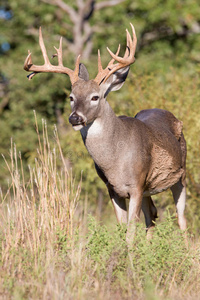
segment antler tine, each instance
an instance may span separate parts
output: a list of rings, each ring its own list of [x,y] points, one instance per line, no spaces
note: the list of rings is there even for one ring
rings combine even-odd
[[[118,50],[116,54],[114,54],[107,46],[107,49],[112,58],[111,60],[105,69],[99,69],[98,73],[95,79],[95,80],[99,85],[102,81],[104,82],[116,71],[128,66],[133,63],[134,63],[135,59],[135,56],[134,58],[137,42],[137,40],[134,27],[130,22],[133,36],[133,40],[128,30],[126,30],[127,40],[127,44],[125,53],[123,57],[118,56]],[[118,63],[114,64],[115,60]]]
[[[26,59],[25,58],[24,66],[24,70],[29,71],[30,71],[31,66],[33,65],[32,60],[31,53],[29,49],[28,51],[28,55]],[[26,77],[30,80],[31,80],[36,73],[37,72],[33,72]]]
[[[58,62],[59,66],[63,66],[62,55],[62,38],[61,36],[60,41],[59,48],[57,49],[54,45],[54,49],[55,49],[57,53],[51,56],[53,57],[51,58],[58,57]]]
[[[134,54],[135,54],[137,43],[137,38],[134,26],[133,27],[132,23],[130,23],[132,29],[133,39],[133,44],[132,42],[133,46],[133,50]]]
[[[32,62],[31,52],[29,51],[28,50],[28,55],[25,61],[24,65],[24,69],[27,71],[34,71],[26,77],[30,78],[29,79],[29,80],[36,74],[42,72],[58,73],[67,74],[70,78],[72,85],[77,81],[78,81],[79,77],[78,78],[79,73],[80,55],[77,58],[74,71],[68,68],[63,66],[62,57],[62,36],[60,40],[59,48],[54,47],[57,53],[52,57],[58,56],[58,65],[56,66],[51,64],[48,57],[45,45],[44,44],[41,27],[39,29],[39,43],[42,53],[44,60],[44,65],[38,66],[39,65],[34,65]]]
[[[120,43],[117,50],[117,52],[115,54],[117,57],[120,51],[120,47],[121,49]],[[109,66],[113,64],[115,60],[116,59],[112,58],[108,65]]]
[[[127,42],[126,51],[124,55],[124,58],[128,57],[130,54],[131,52],[133,57],[134,56],[136,48],[137,42],[137,38],[135,32],[135,30],[132,24],[130,23],[132,29],[133,39],[133,41],[130,34],[128,30],[126,28],[127,36]]]
[[[127,37],[127,41],[126,50],[124,56],[124,58],[129,56],[130,54],[131,40],[132,42],[131,37],[129,32],[126,28]]]
[[[103,69],[101,61],[100,51],[98,48],[98,72],[101,72]]]
[[[127,31],[129,38],[127,44],[128,47],[130,47],[130,52],[132,53],[132,57],[134,57],[136,49],[137,43],[137,39],[134,27],[132,24],[133,23],[130,23],[132,31],[133,39],[133,41],[130,34],[128,31],[127,29]]]
[[[93,80],[99,83],[101,82],[102,78],[102,73],[104,72],[101,61],[100,51],[98,48],[98,73],[95,79]]]
[[[80,59],[81,55],[78,55],[77,59],[76,60],[74,72],[73,70],[72,73],[68,76],[70,76],[70,78],[72,85],[77,81],[78,81],[79,77],[78,74],[79,76],[79,71]]]
[[[46,65],[51,65],[51,64],[48,57],[45,45],[44,44],[42,33],[41,27],[40,25],[39,32],[39,43],[43,57]]]
[[[27,66],[32,65],[32,61],[31,54],[30,50],[28,50],[28,55],[25,60],[24,65],[24,69],[27,71],[29,71],[29,67]]]

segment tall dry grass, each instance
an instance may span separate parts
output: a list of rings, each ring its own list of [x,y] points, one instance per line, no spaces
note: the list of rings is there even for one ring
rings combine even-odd
[[[74,225],[75,219],[74,214],[78,202],[80,191],[80,184],[76,185],[72,176],[71,172],[67,170],[65,160],[63,156],[56,127],[54,131],[54,146],[50,146],[46,123],[43,121],[43,131],[40,136],[38,128],[36,121],[36,130],[38,134],[38,154],[33,168],[29,166],[29,177],[27,182],[24,177],[24,173],[23,164],[20,153],[18,154],[15,146],[11,140],[10,160],[4,158],[5,164],[9,171],[11,180],[6,195],[1,194],[0,218],[1,236],[1,265],[2,269],[1,284],[1,288],[5,293],[6,298],[6,290],[11,290],[17,285],[23,283],[23,279],[27,280],[22,290],[29,290],[30,286],[36,290],[40,285],[37,276],[43,281],[42,288],[45,281],[50,286],[47,280],[48,276],[47,273],[51,273],[55,266],[56,260],[54,260],[59,251],[59,240],[64,238],[69,245],[73,243]]]

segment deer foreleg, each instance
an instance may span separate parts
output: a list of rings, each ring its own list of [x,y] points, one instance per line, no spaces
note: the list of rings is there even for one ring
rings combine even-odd
[[[139,220],[140,219],[140,215],[142,203],[142,192],[135,191],[130,197],[129,207],[128,222],[128,227],[126,239],[129,245],[132,243],[136,230],[136,224]]]
[[[115,212],[117,219],[120,224],[125,223],[127,223],[127,213],[126,200],[124,198],[120,198],[113,190],[109,189],[109,191],[110,197],[114,207]]]

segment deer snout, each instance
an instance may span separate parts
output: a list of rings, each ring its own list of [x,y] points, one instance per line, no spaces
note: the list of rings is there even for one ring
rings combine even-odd
[[[84,120],[83,116],[80,115],[75,112],[71,114],[69,118],[69,122],[73,125],[72,126],[80,125],[84,125],[86,121]]]

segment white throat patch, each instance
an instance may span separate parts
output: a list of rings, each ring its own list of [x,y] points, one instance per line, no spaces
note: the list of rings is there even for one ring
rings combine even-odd
[[[95,119],[97,120],[94,120],[92,124],[90,124],[87,126],[82,128],[81,131],[84,136],[87,136],[87,138],[93,137],[97,137],[101,134],[103,127],[99,119]]]
[[[88,131],[88,135],[91,136],[98,136],[102,131],[102,125],[99,119],[96,119],[93,123],[89,128]]]

